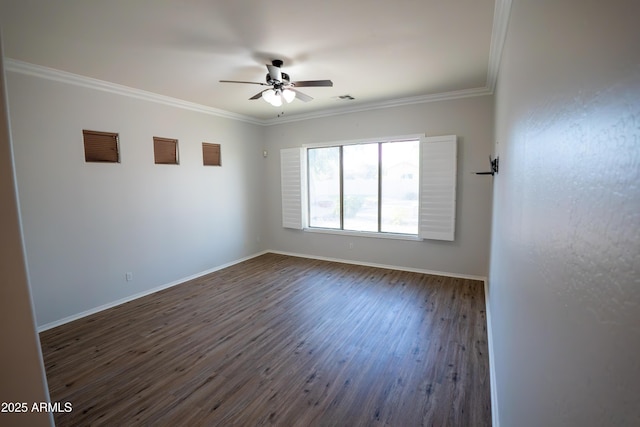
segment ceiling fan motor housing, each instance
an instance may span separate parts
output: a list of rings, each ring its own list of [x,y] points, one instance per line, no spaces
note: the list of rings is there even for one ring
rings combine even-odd
[[[287,84],[290,82],[290,78],[288,74],[283,72],[281,73],[282,79],[282,81],[280,81],[272,79],[269,73],[266,74],[266,83],[270,85],[278,84],[279,83],[283,84],[283,83]]]

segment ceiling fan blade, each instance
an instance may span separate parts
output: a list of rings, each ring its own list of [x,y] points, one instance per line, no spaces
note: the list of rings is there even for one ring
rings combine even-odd
[[[282,80],[282,73],[280,68],[274,65],[271,65],[267,64],[268,72],[271,79],[277,81],[281,82]]]
[[[250,84],[254,84],[266,86],[270,86],[268,84],[264,83],[257,82],[241,81],[223,80],[219,80],[219,82],[228,83],[237,83]]]
[[[333,87],[333,82],[330,80],[314,80],[310,81],[299,81],[291,82],[292,85],[296,87]]]
[[[296,93],[296,98],[304,102],[308,102],[314,99],[312,97],[301,92],[297,90],[290,87],[287,89],[291,90]]]
[[[258,99],[262,97],[262,93],[268,90],[270,90],[271,89],[266,89],[258,93],[250,98],[249,99],[249,100],[253,100]]]

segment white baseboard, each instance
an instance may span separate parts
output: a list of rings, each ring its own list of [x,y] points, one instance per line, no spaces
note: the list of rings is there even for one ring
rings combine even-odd
[[[430,270],[358,261],[296,253],[273,250],[267,250],[224,264],[209,269],[145,291],[131,295],[109,303],[48,323],[38,327],[36,331],[41,332],[99,312],[119,305],[157,292],[214,272],[250,259],[269,253],[335,262],[396,270],[458,278],[477,280],[486,282],[486,278],[481,276],[461,274]]]
[[[488,348],[489,354],[490,382],[492,413],[492,422],[494,427],[499,427],[498,404],[496,386],[492,331],[487,278],[482,276],[469,275],[413,268],[366,262],[288,252],[273,250],[267,250],[217,266],[212,268],[177,280],[103,305],[79,313],[38,327],[37,332],[39,333],[105,310],[189,281],[262,255],[269,253],[335,262],[381,268],[458,278],[477,280],[484,282],[487,328]]]
[[[266,252],[284,255],[327,261],[343,263],[348,264],[365,266],[381,268],[419,273],[449,277],[476,280],[486,282],[486,277],[482,276],[470,275],[422,269],[374,263],[373,263],[343,259],[295,253],[273,250],[267,250]]]
[[[486,278],[484,282],[486,312],[487,332],[488,349],[489,357],[490,386],[491,400],[492,426],[499,427],[500,423],[499,421],[498,404],[497,387],[495,373],[495,363],[492,328],[491,315],[489,299],[489,294],[488,281]]]
[[[39,333],[53,328],[114,307],[134,300],[160,291],[180,284],[217,271],[262,255],[270,251],[263,251],[237,260],[235,260],[215,267],[177,280],[172,282],[155,287],[142,292],[131,295],[103,305],[66,317],[62,319],[45,324],[37,327],[37,332]]]
[[[495,367],[491,321],[489,299],[488,278],[481,276],[469,275],[429,270],[404,267],[356,261],[294,253],[272,250],[268,250],[267,252],[285,255],[336,262],[358,265],[382,268],[412,272],[458,278],[478,280],[484,282],[485,301],[487,328],[487,335],[489,359],[490,391],[491,396],[492,424],[493,427],[499,427],[498,406],[495,372]]]

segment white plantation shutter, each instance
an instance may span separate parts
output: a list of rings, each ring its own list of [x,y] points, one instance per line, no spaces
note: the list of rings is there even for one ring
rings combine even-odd
[[[306,162],[303,156],[305,152],[303,148],[290,148],[280,150],[281,168],[282,217],[282,224],[283,228],[303,229],[305,225],[304,216],[303,212],[306,211],[305,189],[306,175]]]
[[[432,137],[423,138],[421,142],[420,198],[419,217],[419,237],[423,239],[431,239],[453,241],[455,232],[456,192],[457,158],[457,147],[455,134],[450,136]]]

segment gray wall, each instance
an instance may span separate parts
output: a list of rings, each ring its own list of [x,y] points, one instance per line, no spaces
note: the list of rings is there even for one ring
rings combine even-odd
[[[639,1],[558,1],[514,0],[496,91],[496,150],[500,157],[500,174],[495,178],[490,279],[490,299],[500,426],[640,426],[640,58]]]
[[[168,284],[260,251],[261,203],[260,183],[263,175],[262,128],[255,125],[79,86],[13,72],[8,72],[9,103],[18,185],[31,283],[38,325],[43,325]],[[118,132],[120,137],[121,164],[84,163],[82,129]],[[175,138],[179,140],[180,165],[154,165],[152,136]],[[201,145],[204,141],[222,144],[222,167],[202,167]],[[125,272],[133,272],[133,281],[125,281]]]
[[[50,325],[75,316],[135,296],[266,249],[469,275],[486,276],[488,268],[491,178],[472,175],[471,171],[486,169],[491,148],[492,96],[487,96],[384,109],[264,127],[11,71],[8,76],[10,110],[27,257],[38,326]],[[279,148],[307,143],[417,133],[431,135],[457,134],[459,138],[457,229],[455,242],[385,240],[294,232],[281,228]],[[82,129],[119,132],[122,163],[114,165],[84,163],[82,144]],[[179,138],[180,166],[153,165],[152,136]],[[222,168],[201,166],[201,141],[222,143]],[[125,272],[133,272],[133,281],[125,281]],[[264,160],[261,152],[266,148],[271,154]]]
[[[488,268],[491,204],[491,177],[475,176],[470,172],[488,169],[488,157],[492,150],[493,96],[477,97],[366,111],[269,126],[266,130],[266,147],[268,153],[265,181],[266,208],[265,217],[266,246],[271,249],[287,252],[436,271],[465,275],[486,276]],[[454,134],[458,136],[458,175],[456,237],[455,242],[429,241],[406,241],[312,233],[282,228],[279,159],[279,149],[305,144],[413,134],[419,133],[433,136]]]
[[[29,406],[29,413],[0,413],[0,425],[25,426],[45,426],[53,424],[51,415],[46,413],[30,412],[31,406],[34,402],[45,402],[49,399],[39,342],[36,332],[21,231],[18,202],[16,192],[6,97],[2,53],[0,48],[0,236],[2,236],[0,247],[0,340],[2,344],[0,352],[0,402],[26,402]]]

